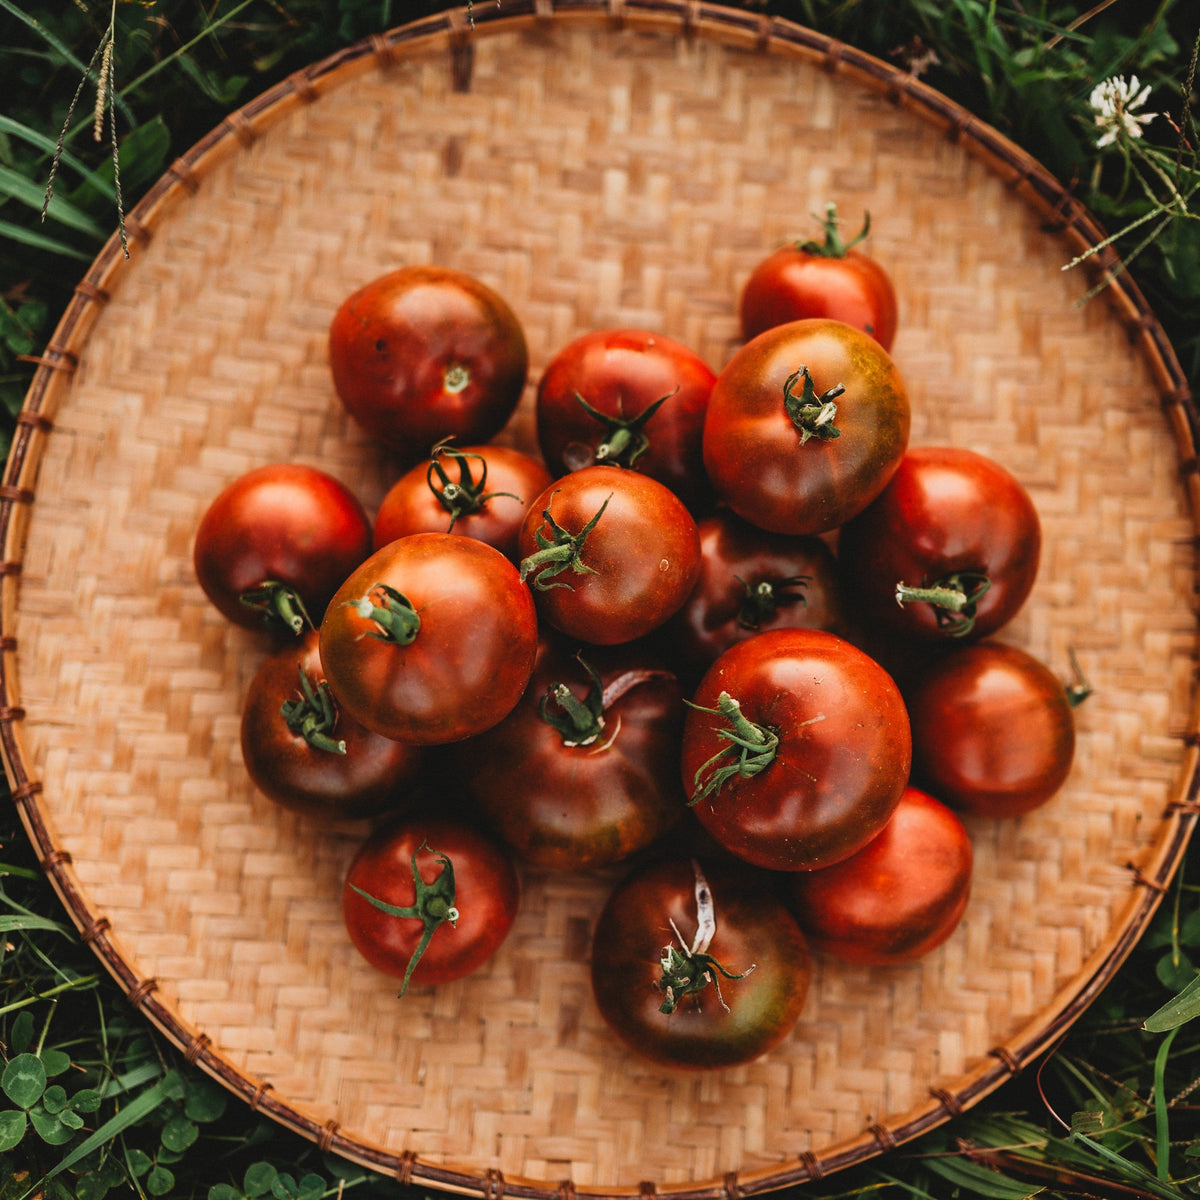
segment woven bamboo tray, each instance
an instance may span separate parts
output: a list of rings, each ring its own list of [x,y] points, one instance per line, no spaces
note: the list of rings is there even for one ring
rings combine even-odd
[[[430,1187],[484,1194],[737,1196],[802,1183],[877,1154],[960,1113],[1038,1058],[1085,1008],[1136,942],[1180,858],[1197,814],[1194,580],[1197,469],[1191,396],[1157,321],[1125,277],[1083,304],[1096,273],[1061,267],[1103,235],[1041,168],[1011,143],[908,75],[800,26],[688,0],[562,3],[509,0],[404,26],[313,66],[243,107],[176,163],[129,217],[130,260],[113,239],[87,273],[43,356],[21,417],[0,500],[3,546],[0,738],[15,802],[73,921],[144,1017],[249,1105],[346,1158]],[[445,262],[484,277],[513,303],[529,334],[534,372],[575,333],[621,323],[659,329],[721,366],[737,343],[735,296],[751,266],[832,199],[850,224],[872,213],[871,252],[892,271],[903,306],[895,356],[914,397],[914,443],[951,441],[997,456],[1029,486],[1046,526],[1043,573],[1029,606],[1006,635],[1065,673],[1072,646],[1097,690],[1080,712],[1078,760],[1064,793],[1038,814],[1013,822],[973,822],[978,878],[963,926],[939,952],[911,968],[879,970],[820,963],[805,1016],[787,1044],[751,1066],[704,1075],[651,1068],[621,1050],[593,1010],[587,979],[589,929],[614,873],[574,877],[526,872],[524,906],[512,937],[481,976],[396,1001],[395,984],[358,960],[340,926],[340,877],[365,826],[320,826],[275,809],[249,786],[238,753],[239,702],[263,647],[207,606],[191,574],[191,538],[207,501],[232,477],[267,460],[319,463],[377,504],[393,468],[343,417],[331,388],[324,342],[333,309],[358,284],[405,261]],[[505,439],[532,446],[531,386]]]

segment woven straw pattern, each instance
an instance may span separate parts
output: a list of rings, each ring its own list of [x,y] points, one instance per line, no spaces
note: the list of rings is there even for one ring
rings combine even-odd
[[[18,638],[23,757],[43,789],[34,810],[71,861],[61,872],[121,962],[130,987],[196,1037],[188,1053],[240,1080],[242,1093],[281,1098],[334,1148],[553,1188],[563,1179],[585,1189],[685,1188],[736,1173],[786,1183],[788,1170],[867,1136],[884,1146],[908,1113],[939,1113],[930,1091],[944,1090],[957,1108],[1012,1047],[1075,1001],[1145,899],[1137,875],[1154,876],[1167,850],[1164,824],[1188,762],[1183,735],[1191,728],[1194,548],[1177,442],[1158,408],[1163,386],[1104,299],[1078,306],[1089,278],[1059,269],[1075,253],[993,169],[917,114],[803,58],[596,22],[544,21],[475,37],[469,90],[457,90],[444,40],[353,69],[305,101],[281,105],[253,139],[225,136],[216,160],[161,211],[112,280],[73,377],[56,395],[24,541],[20,589],[8,591],[7,629]],[[238,750],[239,703],[263,646],[209,609],[191,575],[191,538],[204,507],[228,480],[260,463],[291,458],[323,466],[376,505],[393,469],[342,416],[329,380],[324,340],[333,309],[358,284],[401,262],[443,262],[481,276],[504,294],[524,321],[537,371],[575,333],[620,323],[662,330],[721,366],[736,344],[735,296],[750,267],[835,199],[849,226],[871,211],[870,251],[890,269],[903,304],[895,357],[914,397],[914,442],[954,442],[994,455],[1024,479],[1042,513],[1047,553],[1031,604],[1006,634],[1065,673],[1073,646],[1097,691],[1079,714],[1079,755],[1068,787],[1048,808],[1016,823],[974,822],[978,882],[963,927],[942,950],[910,969],[874,970],[822,964],[796,1036],[760,1063],[710,1075],[668,1072],[631,1059],[602,1027],[586,983],[589,930],[614,872],[576,879],[530,872],[515,933],[481,976],[396,1000],[395,985],[355,958],[337,908],[341,876],[365,826],[323,826],[276,810],[248,784]],[[531,394],[504,438],[531,445]]]

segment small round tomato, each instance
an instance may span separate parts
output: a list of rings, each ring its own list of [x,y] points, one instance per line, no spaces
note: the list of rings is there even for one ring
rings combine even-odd
[[[891,349],[897,329],[897,299],[890,276],[877,261],[855,248],[869,233],[869,214],[865,216],[862,231],[848,243],[841,238],[836,206],[830,204],[823,222],[824,242],[800,241],[782,246],[757,265],[742,288],[739,310],[743,336],[748,340],[771,327],[802,318],[827,318],[843,321],[874,337],[886,351]]]
[[[635,1052],[665,1066],[690,1069],[730,1067],[758,1059],[788,1036],[802,1012],[810,981],[810,961],[804,936],[782,902],[750,873],[727,865],[702,864],[686,859],[670,859],[643,866],[614,888],[598,920],[592,941],[592,985],[600,1013],[616,1035]]]
[[[337,709],[321,667],[317,630],[309,630],[300,641],[283,646],[263,659],[252,679],[242,709],[241,744],[244,763],[251,780],[266,797],[281,806],[298,812],[353,818],[373,816],[404,804],[407,788],[419,778],[423,757],[420,749],[376,734]]]
[[[962,821],[951,809],[923,791],[908,786],[890,820],[876,837],[850,858],[829,867],[792,876],[793,911],[814,948],[846,961],[875,965],[893,965],[915,961],[936,949],[957,929],[969,900],[973,867],[973,847]]]
[[[686,602],[664,628],[674,659],[685,673],[698,679],[717,657],[734,644],[768,630],[793,627],[826,629],[839,633],[842,621],[835,556],[825,541],[817,537],[772,534],[748,523],[725,508],[698,521],[701,561],[698,579]]]
[[[979,638],[996,631],[1018,613],[1034,586],[1039,564],[1041,540],[1040,522],[1032,498],[1013,474],[995,460],[967,448],[939,446],[910,448],[878,498],[839,532],[838,557],[846,597],[865,622],[898,634],[928,638]]]
[[[704,462],[717,493],[740,516],[761,528],[782,534],[816,534],[833,530],[855,516],[883,490],[907,448],[911,416],[907,390],[892,360],[873,338],[842,322],[815,318],[773,327],[739,348],[719,374],[708,405],[703,438]]]
[[[362,957],[376,969],[403,980],[401,996],[410,983],[437,985],[460,979],[479,969],[498,949],[512,928],[520,903],[520,881],[510,853],[468,824],[444,817],[409,817],[375,832],[361,845],[347,872],[342,893],[343,918],[350,939]]]
[[[681,500],[663,484],[639,472],[615,466],[591,466],[572,473],[553,483],[531,506],[519,534],[520,573],[533,589],[539,614],[553,627],[571,637],[595,644],[611,645],[634,640],[656,629],[681,607],[694,585],[699,567],[699,542],[695,521]]]
[[[211,501],[198,526],[193,549],[194,567],[199,584],[211,602],[228,620],[242,627],[296,635],[320,621],[329,600],[346,576],[371,552],[371,523],[360,501],[343,483],[324,472],[299,463],[274,463],[255,468],[232,481]]]
[[[1023,648],[987,641],[964,646],[940,659],[920,676],[908,693],[913,738],[914,778],[939,798],[958,809],[982,816],[1017,817],[1044,805],[1063,787],[1072,766],[1075,746],[1075,725],[1071,698],[1066,687],[1047,666]]]
[[[665,484],[690,505],[702,503],[710,495],[701,449],[704,417],[716,374],[693,350],[666,336],[638,329],[621,328],[587,332],[561,349],[547,364],[537,388],[537,435],[544,459],[558,476],[594,464],[612,464],[636,468]]]
[[[442,266],[414,265],[393,270],[367,283],[344,300],[332,320],[329,335],[329,356],[335,389],[346,410],[366,431],[410,461],[417,462],[440,438],[453,437],[464,443],[486,442],[504,426],[521,398],[528,372],[528,348],[520,321],[505,300],[485,283],[461,271]]]
[[[755,865],[781,871],[813,870],[848,858],[879,832],[895,810],[908,779],[911,757],[910,725],[899,689],[880,665],[837,635],[821,630],[793,629],[767,632],[733,646],[715,661],[700,683],[685,719],[682,749],[683,780],[698,819],[728,851]]]
[[[332,600],[320,628],[320,652],[329,685],[340,708],[372,730],[394,739],[421,745],[451,743],[479,733],[503,719],[519,700],[532,672],[537,646],[537,621],[533,601],[513,564],[491,545],[457,534],[429,533],[400,538],[378,550],[349,576]]]
[[[458,448],[442,441],[433,447],[428,462],[414,466],[392,485],[382,500],[374,522],[374,545],[376,550],[404,535],[425,532],[451,532],[479,539],[499,549],[508,558],[516,560],[518,531],[531,503],[551,482],[551,475],[539,461],[520,450],[495,444]]]
[[[685,815],[686,806],[677,768],[684,707],[679,681],[640,647],[587,647],[572,655],[560,638],[544,637],[529,688],[513,712],[499,725],[457,748],[456,761],[465,790],[494,831],[525,860],[552,869],[591,868],[618,862],[655,841]]]

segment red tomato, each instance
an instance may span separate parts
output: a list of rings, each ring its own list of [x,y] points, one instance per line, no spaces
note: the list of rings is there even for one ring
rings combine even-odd
[[[759,263],[746,281],[740,298],[740,318],[744,338],[748,340],[769,328],[797,319],[828,318],[845,322],[874,337],[889,352],[897,329],[897,300],[891,278],[878,262],[855,248],[869,233],[869,214],[860,233],[848,243],[842,241],[835,205],[829,205],[823,223],[825,241],[800,241],[783,246]]]
[[[1075,730],[1072,704],[1065,686],[1044,663],[1020,648],[993,642],[979,642],[959,648],[930,667],[913,686],[908,695],[913,737],[914,777],[936,795],[957,808],[982,816],[1015,817],[1032,811],[1050,800],[1065,783],[1074,758]]]
[[[889,820],[907,783],[911,756],[909,722],[901,695],[890,677],[876,662],[832,632],[792,629],[766,632],[732,647],[712,665],[697,689],[685,721],[682,752],[683,785],[693,797],[694,813],[715,839],[735,855],[761,867],[784,871],[811,870],[843,860],[864,846]]]
[[[979,638],[998,630],[1018,612],[1032,590],[1038,571],[1041,540],[1040,523],[1033,501],[1018,480],[1001,464],[970,449],[943,446],[911,448],[878,498],[839,532],[838,556],[846,593],[866,622],[895,633],[926,638]]]
[[[404,535],[423,532],[451,532],[485,541],[515,561],[518,531],[531,503],[551,482],[551,475],[537,459],[516,449],[492,444],[456,448],[443,442],[434,446],[428,463],[416,465],[393,484],[382,500],[374,522],[374,543],[376,550]]]
[[[251,681],[244,704],[241,725],[241,746],[246,770],[259,790],[278,805],[300,812],[354,818],[372,816],[404,804],[408,787],[418,779],[423,759],[421,750],[371,732],[348,715],[340,713],[326,683],[320,660],[317,631],[311,629],[300,641],[286,645],[264,658]]]
[[[473,735],[497,723],[515,706],[530,679],[537,647],[537,623],[533,600],[515,568],[498,550],[480,541],[455,534],[414,534],[386,545],[349,576],[331,602],[320,630],[320,651],[328,682],[339,707],[369,728],[390,738],[422,745],[450,743]]]
[[[749,873],[733,868],[673,859],[645,865],[614,888],[595,926],[592,955],[592,987],[601,1014],[618,1037],[636,1052],[664,1066],[692,1069],[737,1066],[762,1056],[786,1037],[801,1015],[811,977],[806,939],[780,900]]]
[[[835,557],[827,544],[818,537],[771,534],[750,524],[723,508],[698,522],[701,557],[699,577],[688,599],[664,629],[674,657],[685,674],[698,678],[719,655],[736,643],[768,630],[797,627],[841,631],[842,617]]]
[[[495,832],[526,861],[554,869],[590,868],[621,861],[674,826],[686,813],[686,798],[679,783],[678,758],[684,707],[678,679],[640,649],[587,647],[572,655],[560,639],[543,638],[533,676],[523,699],[503,723],[457,747],[455,758],[466,791]]]
[[[193,553],[195,574],[206,596],[227,619],[239,626],[297,635],[321,620],[327,602],[347,575],[367,557],[371,549],[371,523],[361,503],[345,485],[322,471],[296,463],[278,463],[255,468],[231,482],[212,500],[197,529]]]
[[[382,972],[403,979],[401,996],[410,984],[441,984],[465,977],[478,969],[495,953],[512,928],[519,907],[520,889],[518,873],[509,853],[469,825],[438,817],[413,817],[378,831],[364,842],[349,867],[342,893],[343,918],[352,943],[367,962]]]
[[[612,464],[635,468],[666,484],[690,505],[704,502],[710,493],[701,450],[704,417],[716,374],[694,351],[672,339],[643,330],[623,328],[584,333],[559,351],[545,368],[537,389],[537,435],[544,459],[558,476],[594,464]]]
[[[328,351],[335,389],[348,412],[365,430],[414,463],[436,442],[451,435],[463,443],[486,442],[505,425],[520,400],[528,374],[528,349],[520,322],[505,300],[482,281],[450,267],[407,266],[377,277],[345,299],[331,322]]]
[[[963,823],[951,809],[923,791],[909,786],[885,828],[858,853],[828,868],[792,875],[794,913],[814,948],[846,961],[876,965],[892,965],[916,961],[944,943],[958,927],[969,898],[973,866],[973,847]]]
[[[699,543],[695,521],[680,499],[664,485],[640,472],[612,466],[592,466],[574,472],[553,483],[531,506],[519,534],[520,574],[532,586],[539,613],[547,623],[571,637],[595,644],[610,645],[634,640],[657,628],[684,603],[694,584],[699,567]]]
[[[739,516],[764,529],[783,534],[817,534],[835,529],[859,513],[882,491],[906,450],[910,426],[910,406],[905,386],[892,360],[873,338],[842,322],[812,318],[774,327],[742,346],[721,371],[710,398],[703,436],[704,465],[717,492]]]

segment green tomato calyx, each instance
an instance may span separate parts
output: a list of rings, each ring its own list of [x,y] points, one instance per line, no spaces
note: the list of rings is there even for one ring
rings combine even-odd
[[[864,221],[861,231],[847,243],[843,241],[840,234],[840,222],[835,204],[831,203],[827,205],[824,218],[812,213],[813,218],[821,225],[824,232],[824,241],[807,240],[796,243],[796,249],[815,256],[831,258],[844,258],[849,250],[864,240],[868,236],[870,225],[870,212],[864,212]]]
[[[355,609],[359,616],[375,623],[376,628],[368,631],[367,635],[385,641],[404,646],[411,644],[418,634],[421,623],[420,617],[413,605],[403,594],[386,584],[376,583],[357,601],[347,601],[346,605]]]
[[[604,427],[604,436],[593,452],[593,463],[631,467],[651,446],[644,427],[666,401],[679,392],[677,387],[672,391],[662,396],[648,405],[635,417],[611,416],[600,411],[593,406],[576,390],[575,397],[586,413]]]
[[[718,794],[730,778],[754,778],[774,762],[779,742],[778,735],[748,719],[742,712],[739,702],[724,690],[718,697],[715,709],[687,702],[691,708],[723,717],[729,724],[724,728],[714,727],[717,736],[729,743],[698,767],[693,779],[693,793],[688,803],[692,807],[707,797]],[[733,755],[735,761],[722,761]]]
[[[312,629],[313,625],[299,593],[289,585],[275,580],[267,580],[239,594],[239,600],[242,605],[258,612],[266,625],[274,629],[285,628],[298,637],[307,629]]]
[[[973,632],[976,623],[978,603],[990,589],[991,581],[984,572],[963,570],[949,574],[930,584],[910,586],[901,581],[896,584],[895,595],[896,603],[902,607],[909,603],[927,603],[933,606],[938,629],[948,637],[965,638]]]
[[[481,510],[489,500],[502,496],[520,500],[514,493],[485,491],[488,468],[486,460],[482,455],[457,449],[449,445],[453,438],[446,438],[436,443],[432,448],[426,479],[431,492],[451,518],[446,532],[452,532],[459,518]],[[458,479],[453,481],[442,461],[443,457],[449,458],[457,468]],[[470,459],[479,462],[480,475],[477,482],[472,478]]]
[[[538,549],[524,558],[518,567],[522,582],[530,581],[536,589],[543,591],[556,587],[571,587],[570,582],[557,580],[557,576],[568,569],[577,574],[596,573],[595,569],[583,562],[581,557],[586,540],[599,521],[611,499],[611,494],[577,534],[572,534],[558,523],[552,514],[551,507],[557,488],[543,511],[544,525],[535,531],[535,538]],[[542,531],[549,526],[549,536]]]
[[[784,406],[788,416],[799,433],[801,446],[814,437],[820,440],[829,440],[840,437],[840,431],[834,424],[838,412],[836,401],[845,391],[845,386],[840,383],[818,396],[808,366],[802,366],[787,378],[784,385]],[[803,381],[800,393],[795,392],[797,382]]]
[[[299,669],[300,697],[286,700],[281,707],[281,714],[290,732],[302,738],[317,751],[346,755],[345,740],[333,737],[339,717],[328,684],[322,679],[315,686],[301,665]]]
[[[752,584],[738,576],[734,576],[742,586],[745,593],[737,618],[737,623],[740,628],[755,632],[774,618],[780,609],[798,603],[805,606],[807,602],[804,589],[811,576],[800,575],[776,580],[764,578]]]

